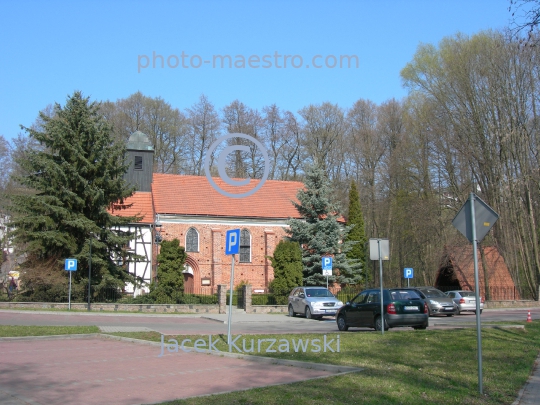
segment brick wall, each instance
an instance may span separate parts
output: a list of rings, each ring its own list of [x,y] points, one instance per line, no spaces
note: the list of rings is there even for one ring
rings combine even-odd
[[[265,256],[271,256],[279,241],[286,235],[282,226],[269,226],[249,225],[245,226],[205,224],[190,224],[164,223],[161,232],[164,240],[171,240],[177,238],[182,246],[186,246],[186,234],[190,227],[194,227],[199,232],[199,252],[188,252],[189,262],[193,270],[194,285],[198,291],[199,287],[204,291],[217,292],[217,284],[230,284],[231,256],[224,255],[225,249],[225,235],[228,230],[235,229],[248,229],[251,235],[251,263],[239,263],[239,255],[235,255],[234,285],[238,285],[243,281],[252,285],[253,289],[267,289],[269,282],[273,280],[274,276],[270,260]],[[201,285],[201,280],[208,277],[211,281],[211,285],[207,287]]]

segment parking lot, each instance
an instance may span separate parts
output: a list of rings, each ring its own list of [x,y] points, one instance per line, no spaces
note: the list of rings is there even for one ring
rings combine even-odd
[[[216,334],[227,333],[227,314],[182,315],[164,314],[143,314],[84,312],[48,312],[0,310],[0,325],[70,326],[76,326],[93,325],[112,328],[107,331],[111,331],[121,327],[145,330],[153,330],[163,334]],[[309,320],[299,316],[293,318],[283,314],[255,314],[235,313],[232,317],[232,332],[236,334],[293,333],[329,333],[338,331],[334,317],[326,317],[321,320]],[[513,308],[511,309],[485,309],[481,316],[482,323],[502,321],[526,321],[528,308]],[[441,316],[429,317],[429,329],[457,326],[476,326],[476,316],[472,312],[451,317]],[[540,308],[530,308],[533,319],[540,319]],[[353,328],[352,331],[374,331],[367,328]],[[397,332],[402,328],[396,328]]]
[[[189,397],[227,392],[325,377],[342,373],[346,368],[326,367],[326,370],[279,364],[262,364],[255,359],[250,360],[193,352],[166,353],[160,358],[161,345],[153,343],[136,343],[99,338],[40,338],[6,341],[0,341],[0,405],[41,404],[83,405],[111,404],[128,405],[153,403]]]

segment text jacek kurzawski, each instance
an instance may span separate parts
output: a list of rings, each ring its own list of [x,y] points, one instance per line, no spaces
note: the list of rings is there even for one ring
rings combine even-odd
[[[286,339],[278,339],[266,338],[262,339],[246,338],[242,338],[242,335],[238,335],[229,343],[229,352],[244,353],[287,353],[292,351],[297,352],[310,352],[314,353],[325,352],[340,352],[340,336],[330,339],[324,334],[322,339],[318,338],[314,339],[299,339],[291,338],[290,341]],[[173,353],[178,353],[179,349],[187,353],[192,352],[202,352],[211,351],[222,352],[215,346],[220,340],[218,336],[214,340],[212,335],[208,335],[208,340],[202,339],[185,339],[181,340],[173,339],[168,339],[166,344],[164,335],[161,335],[161,354],[157,357],[162,357],[166,347],[168,352]]]

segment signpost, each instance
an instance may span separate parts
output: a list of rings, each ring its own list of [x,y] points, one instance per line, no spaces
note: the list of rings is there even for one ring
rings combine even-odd
[[[409,279],[413,278],[413,268],[404,268],[404,278],[408,279],[407,280],[408,288],[409,286]]]
[[[389,260],[389,243],[388,239],[372,238],[369,240],[370,246],[370,260],[379,260],[380,278],[380,292],[381,314],[381,332],[384,336],[385,319],[384,315],[383,292],[383,275],[382,260]]]
[[[479,392],[483,395],[482,372],[482,358],[480,307],[479,288],[478,263],[477,250],[477,243],[482,241],[499,217],[497,213],[477,196],[473,193],[470,193],[469,198],[464,204],[452,222],[453,226],[461,232],[473,245],[474,270],[475,286],[476,310],[477,336],[478,366],[478,374]]]
[[[232,260],[230,282],[229,314],[228,315],[228,337],[229,351],[232,352],[231,326],[232,312],[232,306],[234,283],[234,268],[235,260],[234,255],[239,253],[240,239],[240,229],[234,229],[226,232],[226,242],[225,255],[232,255]]]
[[[333,264],[333,258],[330,256],[323,256],[322,259],[322,268],[323,276],[326,276],[326,286],[328,290],[328,276],[332,276]]]
[[[68,304],[68,310],[72,309],[71,308],[71,296],[72,276],[72,272],[77,270],[77,259],[66,259],[65,262],[65,270],[70,272],[69,273],[69,283]]]

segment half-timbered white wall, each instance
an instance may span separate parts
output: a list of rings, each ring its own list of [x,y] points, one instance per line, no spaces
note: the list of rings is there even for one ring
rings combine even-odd
[[[132,253],[143,257],[137,261],[127,261],[127,272],[143,280],[135,285],[127,282],[125,290],[128,293],[133,293],[134,296],[149,292],[149,287],[152,275],[152,261],[154,245],[153,236],[153,230],[150,225],[140,224],[133,224],[126,227],[121,227],[120,231],[130,232],[134,233],[135,238],[131,240],[128,249]]]

